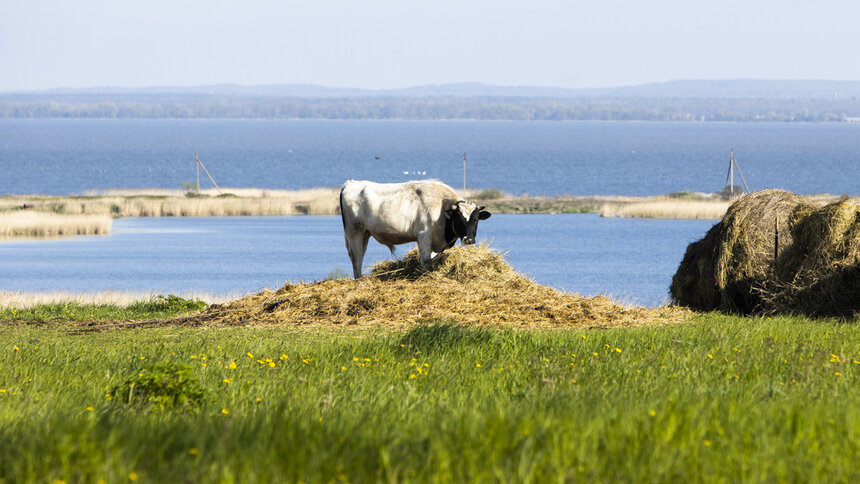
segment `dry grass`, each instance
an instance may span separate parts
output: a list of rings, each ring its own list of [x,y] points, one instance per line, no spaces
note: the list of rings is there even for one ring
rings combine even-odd
[[[84,305],[114,305],[123,307],[150,300],[159,294],[150,292],[120,291],[78,292],[62,291],[40,292],[0,291],[0,308],[30,308],[48,304],[73,303]],[[175,294],[186,299],[199,299],[212,304],[234,300],[237,296],[220,295],[190,291]]]
[[[628,203],[606,203],[601,206],[599,212],[602,217],[653,218],[688,219],[712,219],[716,220],[722,218],[731,202],[719,200],[654,199],[645,199],[645,200]]]
[[[860,310],[860,206],[857,201],[845,200],[822,207],[817,207],[804,198],[782,190],[764,190],[744,197],[733,203],[722,220],[711,229],[702,240],[690,244],[673,279],[670,292],[676,303],[699,310],[718,310],[743,313],[799,313],[855,317]]]
[[[649,308],[624,306],[602,296],[590,298],[558,291],[536,283],[515,272],[498,252],[483,246],[471,247],[455,247],[434,258],[427,271],[421,269],[416,249],[411,251],[401,260],[380,262],[373,269],[372,275],[358,280],[340,279],[304,284],[288,284],[277,290],[266,290],[226,304],[213,306],[201,314],[179,319],[175,323],[197,325],[309,325],[346,328],[383,327],[399,328],[441,320],[477,326],[500,326],[520,328],[615,327],[668,324],[684,320],[690,313],[680,308]]]
[[[30,211],[69,215],[103,215],[116,217],[211,216],[282,216],[298,214],[331,215],[339,213],[338,188],[324,188],[294,191],[225,188],[221,190],[227,196],[218,196],[218,192],[213,190],[201,190],[202,196],[186,197],[181,190],[142,189],[138,190],[110,190],[95,195],[80,197],[5,196],[0,199],[0,213],[20,210],[24,207]]]
[[[51,237],[77,235],[104,235],[109,233],[113,221],[110,216],[84,215],[68,216],[42,212],[22,211],[16,212],[0,212],[0,239],[16,237]]]
[[[762,296],[766,306],[772,312],[787,312],[817,315],[832,315],[857,318],[860,314],[860,200],[844,200],[804,213],[799,213],[792,229],[793,244],[784,251],[776,262],[776,279],[770,287],[765,287]]]

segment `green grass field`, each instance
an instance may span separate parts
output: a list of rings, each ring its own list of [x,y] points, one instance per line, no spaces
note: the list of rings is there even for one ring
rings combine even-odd
[[[345,482],[794,481],[859,481],[860,465],[860,326],[796,318],[753,319],[707,314],[678,325],[638,329],[531,331],[463,328],[450,321],[429,322],[408,332],[238,327],[185,328],[171,327],[84,332],[85,327],[58,322],[37,325],[16,323],[0,326],[0,482]],[[18,310],[0,312],[0,320],[21,316]]]

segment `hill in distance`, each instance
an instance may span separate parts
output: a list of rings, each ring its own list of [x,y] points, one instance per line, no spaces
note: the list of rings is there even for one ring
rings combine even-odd
[[[174,95],[190,95],[240,97],[317,98],[349,98],[394,97],[414,98],[429,97],[566,98],[682,98],[759,99],[817,99],[832,100],[860,98],[860,81],[798,80],[769,80],[737,79],[733,80],[682,80],[611,88],[577,89],[531,86],[500,86],[478,83],[461,83],[419,86],[400,89],[365,89],[330,87],[306,84],[292,84],[245,86],[234,84],[223,84],[192,86],[172,86],[137,88],[111,87],[100,87],[77,89],[62,88],[39,91],[21,91],[0,93],[0,97],[41,98],[76,96],[142,95],[147,96]]]

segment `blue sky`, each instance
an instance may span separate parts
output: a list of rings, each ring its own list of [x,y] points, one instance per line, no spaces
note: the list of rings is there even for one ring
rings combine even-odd
[[[174,0],[0,0],[0,91],[45,89],[59,87],[193,85],[221,83],[256,84],[308,83],[339,87],[390,88],[457,82],[568,87],[605,87],[684,79],[732,79],[739,78],[860,80],[860,27],[860,2],[841,0],[747,0],[551,1],[291,0],[197,1]]]

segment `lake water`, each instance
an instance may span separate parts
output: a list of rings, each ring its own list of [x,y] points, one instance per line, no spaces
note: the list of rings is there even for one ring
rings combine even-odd
[[[295,189],[341,185],[345,179],[370,179],[383,182],[435,177],[456,187],[462,185],[462,156],[466,152],[469,187],[501,189],[512,194],[650,195],[684,191],[714,192],[723,189],[732,148],[751,189],[781,188],[800,193],[858,194],[860,171],[860,124],[654,123],[626,122],[509,122],[201,120],[0,120],[0,193],[68,194],[103,188],[181,188],[181,183],[194,181],[195,150],[220,186]]]
[[[349,259],[345,248],[340,217],[291,216],[285,217],[163,218],[116,219],[111,235],[0,244],[0,290],[89,292],[107,290],[152,291],[158,293],[198,291],[229,295],[242,294],[268,287],[276,288],[288,281],[311,281],[323,279],[336,269],[351,274]],[[491,246],[504,252],[509,263],[517,270],[532,277],[537,282],[584,295],[607,294],[623,302],[656,306],[666,301],[669,283],[688,243],[701,237],[714,223],[710,221],[607,219],[592,215],[497,215],[479,225],[479,239],[488,239]],[[371,239],[364,265],[392,257],[387,249]],[[399,246],[397,256],[402,256],[410,246]]]
[[[194,179],[196,150],[220,186],[283,189],[337,186],[349,178],[392,182],[434,177],[457,187],[462,183],[462,155],[467,154],[468,185],[474,188],[497,188],[512,194],[648,195],[687,191],[713,192],[722,189],[732,148],[751,189],[781,188],[801,193],[857,194],[860,177],[860,124],[649,123],[623,122],[459,122],[390,121],[0,120],[0,193],[79,194],[94,188],[178,188]],[[278,287],[286,281],[322,279],[335,268],[350,271],[338,217],[295,217],[289,218],[187,219],[116,219],[111,236],[0,244],[0,289],[33,291],[126,289],[163,292],[196,290],[226,294]],[[514,268],[545,284],[586,295],[608,294],[627,302],[655,305],[665,301],[668,285],[688,243],[701,237],[714,222],[692,221],[603,219],[590,215],[496,215],[481,226],[480,235],[493,239],[492,245],[506,252]],[[389,257],[387,250],[372,242],[366,263]]]

